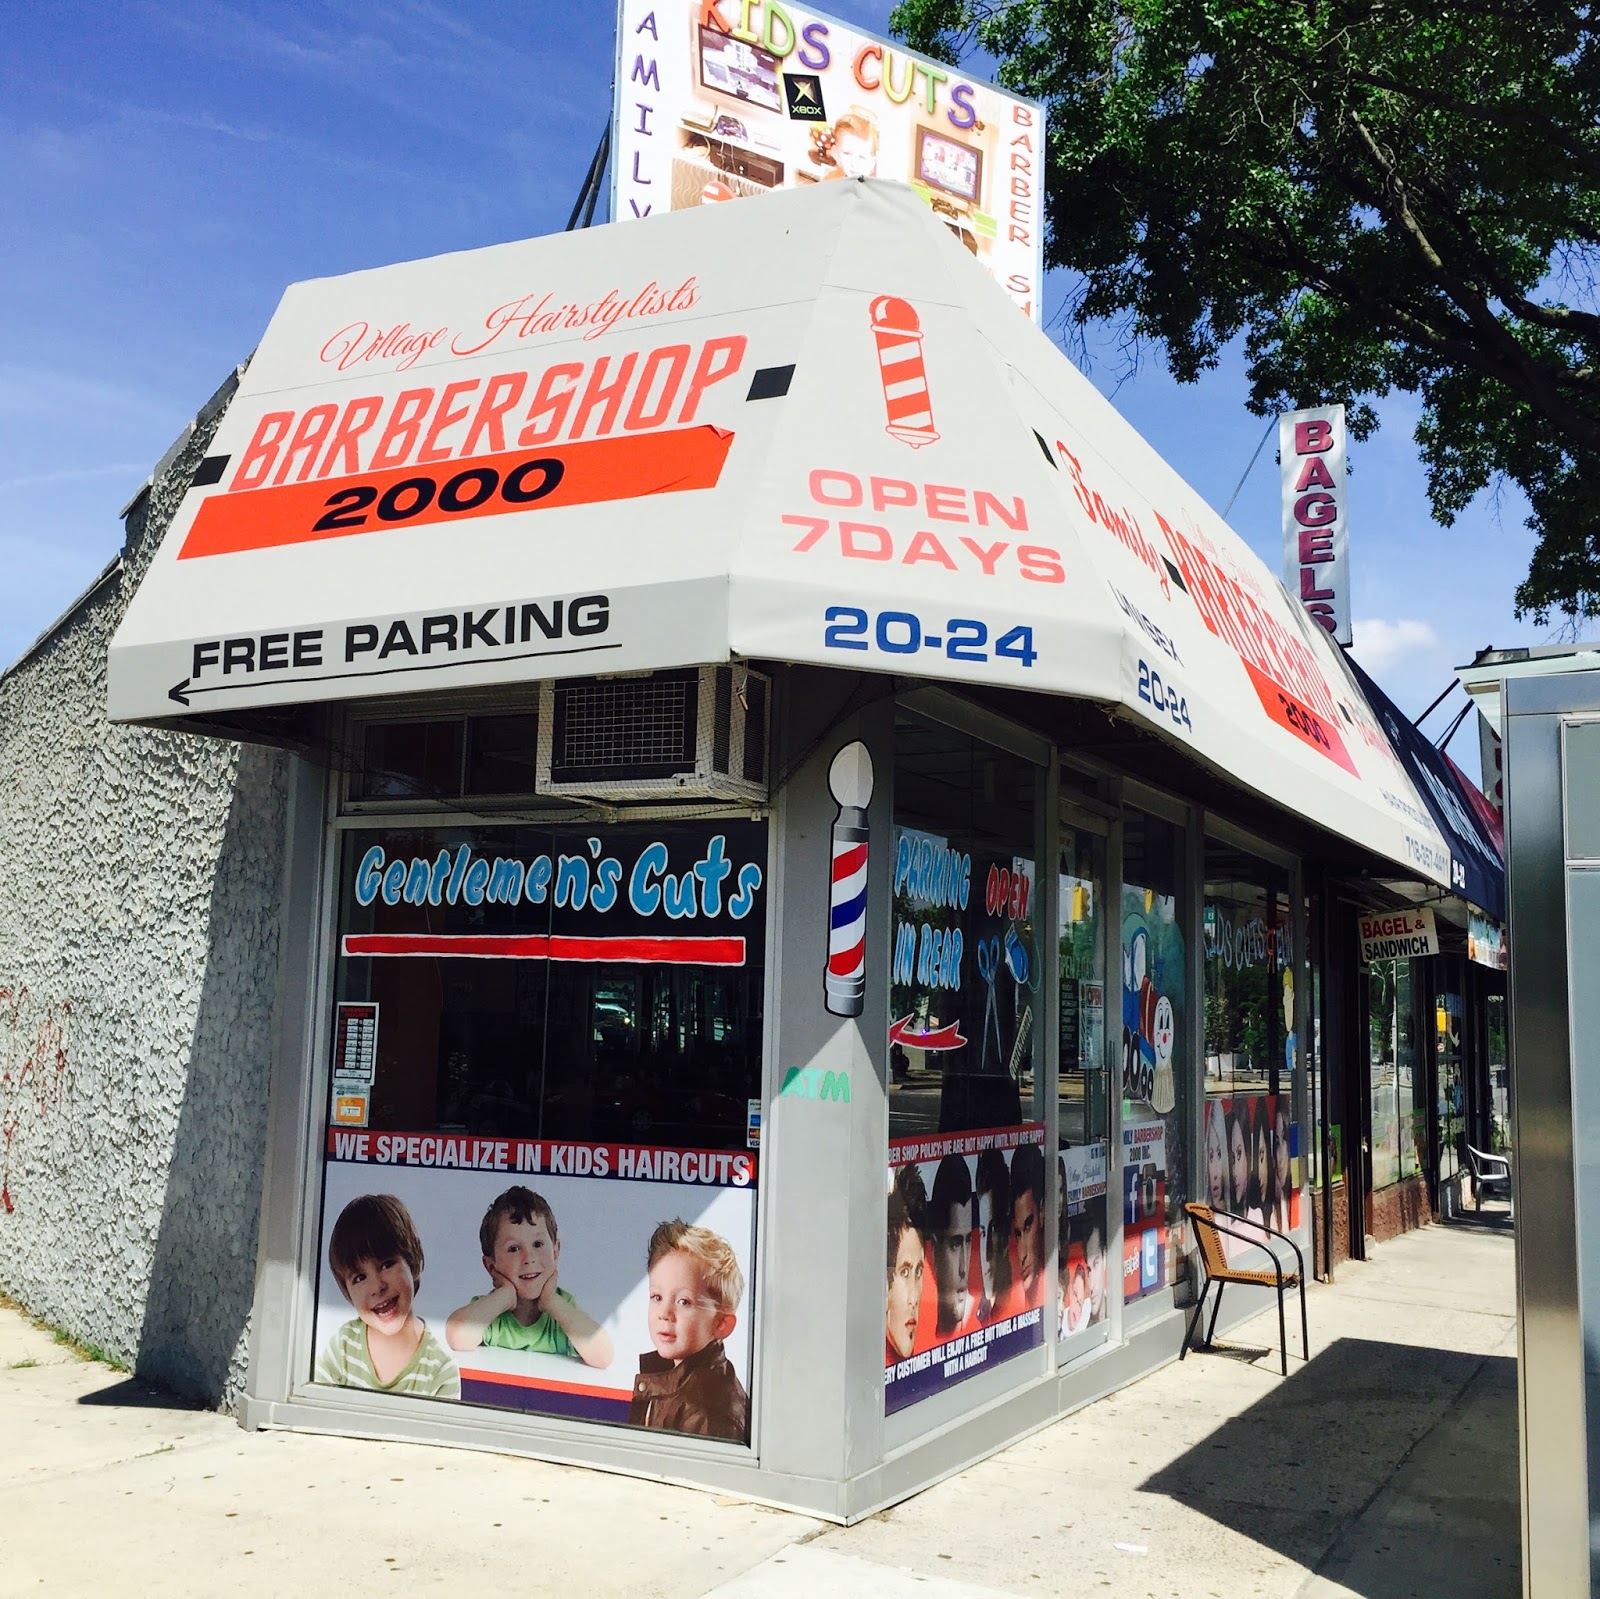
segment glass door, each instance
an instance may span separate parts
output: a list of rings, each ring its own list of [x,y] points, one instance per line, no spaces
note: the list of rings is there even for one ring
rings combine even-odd
[[[1108,1267],[1109,1088],[1106,1065],[1106,837],[1104,825],[1064,809],[1061,828],[1057,930],[1059,1036],[1058,1227],[1059,1321],[1060,1357],[1067,1361],[1107,1339],[1113,1295],[1119,1292],[1119,1275]]]
[[[1133,806],[1123,807],[1123,877],[1120,908],[1121,1005],[1121,1108],[1120,1191],[1123,1210],[1122,1283],[1125,1329],[1187,1299],[1186,1226],[1182,1206],[1192,1195],[1189,1157],[1195,1133],[1195,1070],[1189,1026],[1185,897],[1186,829]]]
[[[1299,1171],[1300,1129],[1296,1121],[1298,1039],[1296,1035],[1295,966],[1288,869],[1215,837],[1205,844],[1201,1013],[1205,1099],[1202,1106],[1202,1166],[1195,1185],[1199,1199],[1239,1219],[1235,1230],[1263,1242],[1257,1226],[1292,1235],[1302,1225]],[[1229,1259],[1262,1270],[1267,1264],[1249,1241],[1236,1237],[1227,1240]]]
[[[960,1384],[1043,1346],[1050,1299],[1048,1167],[1041,1099],[1044,1027],[1036,1011],[1045,987],[1034,907],[1041,770],[1034,762],[955,728],[901,710],[895,723],[893,933],[891,957],[885,1317],[885,1415],[930,1402],[900,1437],[941,1424],[953,1407],[936,1402]],[[1037,1363],[1020,1362],[1018,1381],[1037,1373]]]
[[[1456,957],[1443,957],[1439,963],[1447,982],[1437,991],[1434,1022],[1436,1062],[1436,1111],[1438,1130],[1436,1185],[1448,1182],[1456,1176],[1464,1159],[1465,1113],[1463,1073],[1463,1001],[1459,963]]]
[[[1510,1151],[1510,1139],[1506,995],[1501,992],[1488,994],[1486,1001],[1486,1047],[1490,1102],[1489,1150],[1496,1153]]]

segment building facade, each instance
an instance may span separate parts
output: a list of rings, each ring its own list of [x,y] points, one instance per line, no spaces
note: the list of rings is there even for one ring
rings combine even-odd
[[[917,201],[883,185],[848,185],[292,288],[237,389],[220,395],[135,509],[123,564],[0,683],[7,765],[36,761],[41,782],[16,797],[3,968],[31,1007],[11,1029],[0,1282],[42,1314],[261,1425],[488,1446],[717,1486],[844,1520],[866,1514],[1177,1354],[1197,1281],[1185,1204],[1228,1209],[1288,1252],[1310,1243],[1318,1062],[1353,1058],[1334,1021],[1357,974],[1328,953],[1348,884],[1449,881],[1450,852],[1342,657],[1239,542],[1032,329]],[[83,1205],[103,1214],[129,1288],[115,1308],[79,1295],[66,1243]]]

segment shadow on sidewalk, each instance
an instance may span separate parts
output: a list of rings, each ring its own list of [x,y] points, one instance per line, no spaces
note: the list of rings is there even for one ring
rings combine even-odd
[[[1507,1210],[1499,1209],[1481,1211],[1467,1210],[1440,1219],[1438,1224],[1449,1228],[1471,1231],[1513,1234],[1515,1230],[1513,1215]]]
[[[76,1402],[83,1406],[165,1410],[199,1411],[207,1408],[204,1404],[192,1398],[176,1394],[162,1387],[136,1377],[129,1377],[92,1392],[81,1395]]]
[[[1515,1360],[1439,1349],[1347,1338],[1334,1342],[1306,1364],[1291,1362],[1289,1379],[1276,1380],[1276,1347],[1271,1350],[1275,1386],[1249,1409],[1224,1421],[1208,1438],[1142,1484],[1143,1491],[1161,1494],[1314,1570],[1331,1554],[1334,1537],[1393,1484],[1406,1508],[1393,1532],[1397,1558],[1340,1577],[1365,1599],[1470,1599],[1517,1592],[1518,1476]],[[1261,1351],[1221,1347],[1193,1352],[1190,1360],[1248,1357]],[[1511,1587],[1504,1586],[1508,1538]],[[1475,1539],[1495,1558],[1482,1561]]]

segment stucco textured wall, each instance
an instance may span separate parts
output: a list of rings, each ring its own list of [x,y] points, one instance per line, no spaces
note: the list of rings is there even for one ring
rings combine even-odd
[[[110,725],[104,716],[107,644],[189,483],[215,422],[204,418],[129,519],[123,574],[106,582],[0,684],[0,1288],[38,1315],[130,1362],[137,1372],[213,1404],[230,1404],[240,1390],[253,1285],[276,971],[287,757],[214,739]]]

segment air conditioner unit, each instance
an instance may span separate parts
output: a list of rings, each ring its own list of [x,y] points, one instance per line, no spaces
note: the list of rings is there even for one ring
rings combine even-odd
[[[767,746],[771,687],[769,678],[736,664],[637,675],[546,682],[541,688],[537,783],[539,794],[620,802],[697,798],[719,801],[765,803],[769,790]]]

